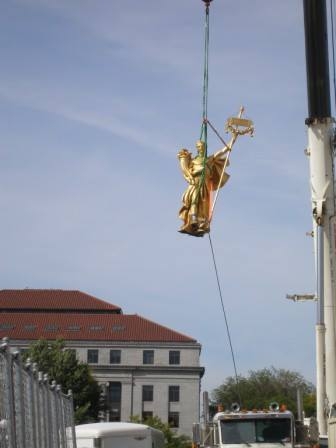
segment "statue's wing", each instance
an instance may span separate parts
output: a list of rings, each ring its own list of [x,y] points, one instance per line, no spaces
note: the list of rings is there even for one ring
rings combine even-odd
[[[221,157],[217,154],[216,157],[212,156],[209,160],[210,170],[211,168],[211,190],[215,191],[224,186],[230,176],[225,171],[223,175],[223,171],[229,164],[229,160],[227,160],[227,155]]]

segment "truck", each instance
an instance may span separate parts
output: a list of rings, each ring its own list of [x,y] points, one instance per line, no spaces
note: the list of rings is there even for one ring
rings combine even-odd
[[[130,423],[124,422],[104,422],[98,423],[77,425],[75,428],[77,448],[164,448],[164,436],[162,432],[143,424]]]
[[[214,416],[211,423],[206,423],[202,424],[198,423],[193,425],[193,448],[205,447],[210,448],[214,447],[221,448],[236,448],[239,444],[242,448],[246,447],[261,448],[274,448],[279,447],[294,448],[295,442],[295,420],[293,415],[290,411],[283,409],[279,409],[278,403],[271,403],[269,409],[255,410],[241,410],[238,404],[232,405],[230,410],[225,412],[217,412]]]

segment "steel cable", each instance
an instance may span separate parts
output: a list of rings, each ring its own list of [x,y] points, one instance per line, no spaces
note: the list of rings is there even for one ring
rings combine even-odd
[[[240,390],[239,379],[237,371],[236,363],[235,358],[232,342],[231,335],[228,322],[227,315],[224,304],[221,287],[215,257],[213,246],[210,234],[209,235],[209,239],[212,256],[214,267],[217,283],[220,299],[222,309],[225,322],[226,329],[231,353],[232,360],[234,368],[235,377],[237,389],[237,395],[239,400],[239,404],[242,405]]]

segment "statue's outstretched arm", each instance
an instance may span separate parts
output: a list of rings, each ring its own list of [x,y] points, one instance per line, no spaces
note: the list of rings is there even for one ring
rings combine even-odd
[[[225,158],[227,153],[230,152],[230,148],[227,146],[224,147],[220,150],[213,154],[215,155],[212,155],[216,158]]]

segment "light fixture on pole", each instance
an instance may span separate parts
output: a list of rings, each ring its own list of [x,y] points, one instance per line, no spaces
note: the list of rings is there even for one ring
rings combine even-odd
[[[287,294],[286,297],[286,299],[293,300],[291,301],[298,302],[313,301],[317,301],[318,299],[315,294]]]

